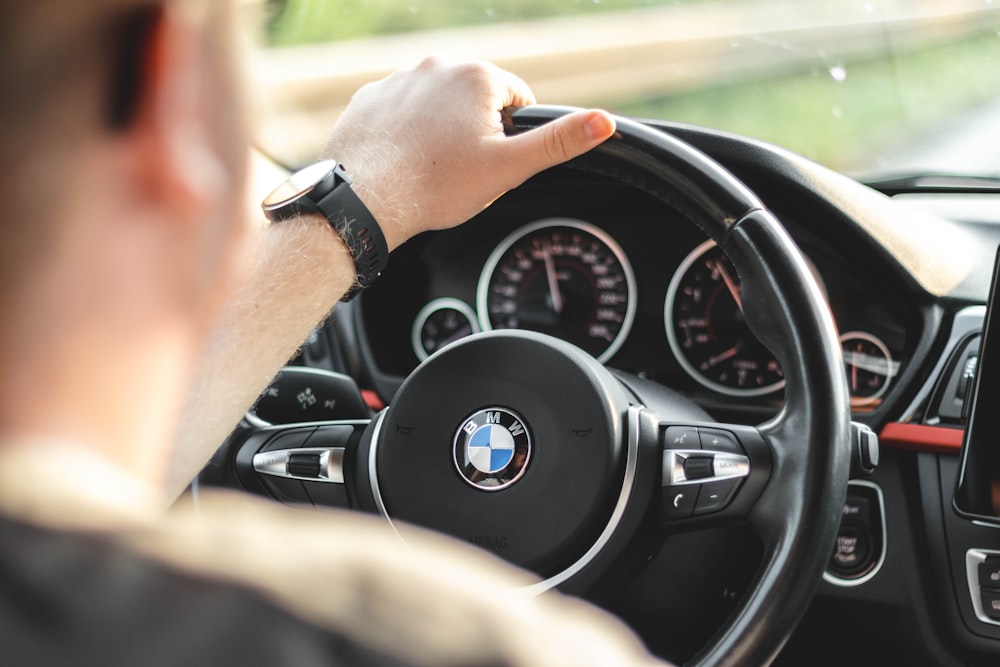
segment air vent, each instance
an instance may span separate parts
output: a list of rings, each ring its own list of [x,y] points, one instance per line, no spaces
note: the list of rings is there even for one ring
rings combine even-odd
[[[967,403],[966,399],[971,388],[977,365],[981,335],[977,334],[971,336],[955,348],[956,352],[948,363],[937,393],[932,401],[925,420],[926,424],[961,427],[964,425]]]

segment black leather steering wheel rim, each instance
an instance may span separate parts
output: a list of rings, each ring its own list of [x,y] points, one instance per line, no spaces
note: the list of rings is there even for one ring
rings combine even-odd
[[[820,292],[799,252],[781,224],[743,183],[711,158],[671,135],[626,118],[618,118],[616,135],[597,149],[568,163],[568,167],[601,174],[637,187],[673,205],[721,246],[732,260],[741,278],[745,318],[751,330],[777,357],[786,375],[785,406],[775,418],[757,427],[772,449],[773,469],[768,485],[748,518],[765,544],[765,559],[746,596],[720,630],[687,665],[763,665],[772,661],[806,610],[821,579],[839,525],[850,469],[850,408],[834,322]],[[509,132],[528,131],[574,110],[566,107],[534,106],[517,110],[511,117]]]

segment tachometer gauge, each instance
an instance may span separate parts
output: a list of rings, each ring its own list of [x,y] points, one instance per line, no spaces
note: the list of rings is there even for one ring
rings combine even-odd
[[[727,395],[748,397],[766,395],[784,387],[783,373],[776,359],[753,335],[744,321],[740,293],[740,281],[730,260],[714,242],[709,240],[696,247],[679,266],[668,287],[664,310],[665,327],[669,344],[679,363],[692,378],[705,387]]]
[[[463,301],[452,298],[439,298],[430,302],[423,307],[414,320],[411,339],[415,355],[422,361],[448,344],[479,331],[478,319],[472,308]]]
[[[876,336],[864,331],[853,331],[842,334],[840,338],[844,363],[847,376],[851,407],[876,407],[896,373],[897,367],[886,345]]]
[[[520,228],[501,242],[487,259],[478,284],[477,304],[481,327],[485,330],[512,328],[527,329],[552,335],[578,346],[604,363],[614,355],[627,337],[635,316],[636,292],[634,273],[622,249],[610,236],[594,225],[573,219],[549,218]]]

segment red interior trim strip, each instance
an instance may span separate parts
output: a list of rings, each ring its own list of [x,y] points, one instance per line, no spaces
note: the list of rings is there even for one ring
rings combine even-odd
[[[964,431],[963,429],[917,424],[890,422],[884,426],[879,436],[879,442],[881,446],[892,447],[911,450],[958,454],[961,449]]]
[[[366,389],[362,389],[361,392],[363,399],[371,410],[379,411],[386,407],[384,403],[375,391]]]

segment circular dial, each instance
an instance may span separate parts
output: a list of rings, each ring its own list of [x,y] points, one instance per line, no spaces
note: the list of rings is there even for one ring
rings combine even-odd
[[[876,336],[864,331],[853,331],[842,334],[840,338],[850,394],[850,402],[853,407],[875,407],[887,389],[896,372],[896,365],[886,345]]]
[[[415,355],[422,361],[448,344],[480,330],[475,312],[462,300],[450,298],[438,298],[425,305],[415,318],[412,329],[411,339]]]
[[[783,373],[776,359],[753,335],[744,321],[740,293],[740,281],[730,260],[714,242],[709,240],[696,247],[679,266],[668,287],[664,311],[665,327],[670,346],[679,362],[692,378],[709,389],[732,396],[758,396],[777,391],[784,386]]]
[[[502,241],[488,258],[479,281],[477,300],[480,323],[484,330],[511,328],[527,329],[555,336],[578,346],[602,362],[611,358],[624,342],[635,316],[635,280],[633,271],[621,247],[609,236],[594,225],[572,219],[550,218],[522,227]]]

